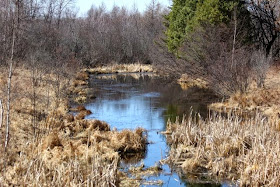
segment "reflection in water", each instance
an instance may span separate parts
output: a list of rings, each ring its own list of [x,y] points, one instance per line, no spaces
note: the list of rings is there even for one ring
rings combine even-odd
[[[168,105],[165,112],[164,111],[165,116],[164,114],[165,118],[165,122],[166,124],[169,119],[171,122],[175,122],[179,112],[178,106],[171,104],[169,105]]]
[[[143,153],[134,153],[121,155],[122,163],[129,165],[130,164],[137,164],[146,157],[146,152],[141,152]]]
[[[199,112],[206,115],[207,111],[205,100],[203,99],[208,93],[203,90],[194,89],[190,89],[187,91],[183,91],[179,85],[172,81],[162,79],[158,77],[151,78],[148,74],[137,74],[137,78],[125,75],[120,75],[98,76],[92,77],[91,86],[95,91],[97,98],[94,102],[87,104],[86,108],[91,110],[93,113],[86,118],[96,118],[105,121],[110,124],[112,128],[117,128],[118,130],[127,129],[134,129],[137,127],[145,128],[148,132],[148,140],[150,143],[148,144],[146,153],[135,157],[132,155],[126,155],[126,164],[130,159],[134,165],[142,159],[146,167],[150,167],[156,164],[168,154],[168,147],[165,138],[160,132],[165,130],[166,123],[168,119],[175,120],[176,116],[190,113],[190,107],[195,112]],[[150,180],[161,180],[164,182],[164,186],[186,186],[186,181],[170,170],[169,166],[165,165],[163,166],[164,172],[158,176],[149,177]],[[197,101],[202,101],[202,103]]]

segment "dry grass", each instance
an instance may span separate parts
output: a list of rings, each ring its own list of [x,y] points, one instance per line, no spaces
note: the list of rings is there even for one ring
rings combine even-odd
[[[246,93],[236,93],[230,96],[230,98],[223,102],[211,104],[209,107],[211,110],[222,111],[226,108],[226,111],[235,110],[239,110],[239,112],[243,112],[251,113],[257,110],[263,113],[264,115],[276,118],[280,117],[280,75],[279,73],[280,71],[278,67],[272,66],[268,72],[265,81],[265,88],[257,88],[255,83],[251,82],[250,90]]]
[[[87,101],[87,97],[82,95],[83,96],[79,96],[75,97],[74,101],[77,103],[82,104],[86,102]]]
[[[134,73],[120,74],[114,73],[116,74],[101,74],[95,77],[95,78],[103,80],[117,80],[120,76],[125,78],[127,77],[131,77],[136,80],[142,79],[145,76],[154,77],[158,77],[161,75],[154,73],[144,74],[138,73]]]
[[[129,168],[129,173],[133,175],[133,176],[137,178],[145,176],[152,176],[159,175],[162,171],[162,170],[161,166],[157,165],[152,167],[146,168],[144,168],[144,164],[140,164],[142,165],[135,167],[133,166]]]
[[[80,80],[87,81],[89,78],[89,74],[86,72],[78,72],[76,75],[76,80]]]
[[[72,81],[72,83],[68,90],[70,93],[70,95],[74,96],[73,101],[74,101],[79,104],[83,104],[84,103],[89,99],[95,99],[96,97],[90,92],[89,83],[89,73],[86,71],[81,71],[77,73],[75,77]]]
[[[87,160],[83,160],[78,157],[78,155],[70,158],[66,156],[60,154],[65,154],[65,152],[61,151],[61,147],[54,147],[51,152],[43,152],[39,154],[33,153],[32,156],[23,154],[20,155],[18,161],[12,166],[8,166],[5,175],[1,178],[1,184],[5,186],[51,186],[115,186],[120,182],[118,181],[117,168],[118,160],[116,159],[111,162],[107,162],[98,154],[87,155]],[[95,147],[91,147],[88,152],[92,153],[95,152]],[[66,160],[58,161],[61,159],[65,159]]]
[[[74,80],[73,83],[72,83],[74,87],[80,86],[84,86],[88,85],[88,82],[84,80]]]
[[[90,73],[93,74],[100,74],[117,73],[132,73],[149,72],[155,72],[155,71],[152,66],[153,65],[146,65],[138,63],[134,63],[136,64],[111,64],[113,65],[99,67],[85,70],[85,71]]]
[[[268,116],[274,117],[278,117],[279,113],[280,115],[280,110],[279,106],[280,102],[280,87],[279,89],[275,88],[273,89],[269,88],[265,89],[256,89],[244,94],[237,93],[231,96],[227,101],[220,103],[215,103],[210,105],[209,108],[213,110],[220,111],[225,110],[223,109],[230,110],[234,109],[244,113],[244,112],[251,113],[257,110]]]
[[[89,110],[83,110],[79,112],[75,117],[76,120],[80,120],[83,119],[88,115],[92,114],[93,113]]]
[[[84,115],[90,114],[84,107],[78,107],[79,115],[74,117],[73,115],[67,113],[69,109],[68,100],[64,99],[69,87],[69,80],[60,77],[60,80],[56,82],[56,74],[43,74],[36,85],[35,110],[33,108],[32,94],[34,94],[31,81],[31,71],[22,67],[15,70],[12,82],[12,86],[11,121],[11,137],[8,150],[5,154],[2,147],[0,147],[1,156],[0,161],[0,186],[36,186],[40,185],[45,186],[119,186],[120,174],[118,170],[118,165],[121,155],[130,152],[141,152],[145,151],[146,143],[146,137],[143,129],[137,129],[134,131],[111,131],[110,127],[107,123],[97,120],[83,120]],[[83,81],[87,79],[85,74],[77,74],[76,80]],[[0,87],[5,88],[5,81],[0,81]],[[0,95],[3,99],[5,93],[2,88]],[[4,133],[4,127],[0,131],[2,138]],[[1,76],[6,77],[1,71]],[[1,139],[1,146],[3,143],[3,139]],[[36,119],[34,124],[34,115]]]
[[[280,160],[278,159],[280,155],[280,145],[279,140],[280,136],[279,132],[274,129],[279,127],[279,120],[268,122],[268,119],[262,116],[257,112],[254,117],[245,119],[241,117],[235,116],[228,113],[226,118],[219,115],[212,114],[208,120],[202,120],[194,121],[192,118],[184,119],[182,123],[177,122],[174,124],[169,123],[167,129],[171,133],[168,139],[171,149],[167,162],[181,167],[186,175],[192,175],[201,176],[206,174],[219,181],[229,180],[241,186],[280,186]]]
[[[162,168],[159,166],[155,166],[147,168],[145,168],[143,163],[139,166],[132,166],[128,169],[127,173],[122,173],[122,175],[120,175],[120,181],[121,181],[119,185],[122,186],[128,187],[135,186],[135,187],[140,186],[152,185],[155,186],[162,186],[163,184],[164,183],[160,180],[148,180],[147,176],[148,177],[151,176],[155,176],[159,175],[162,171]],[[128,175],[130,176],[132,177],[128,177]]]
[[[178,81],[178,84],[183,88],[181,89],[186,90],[192,87],[205,88],[205,89],[209,87],[208,86],[207,82],[199,78],[192,78],[185,74],[184,73]]]
[[[128,130],[124,130],[120,132],[116,132],[110,135],[111,139],[110,144],[114,150],[119,152],[122,153],[132,153],[143,152],[146,150],[146,146],[147,140],[146,131],[142,128],[138,128],[134,131]]]
[[[80,105],[76,107],[77,111],[83,111],[88,110],[84,107],[86,106]]]
[[[68,186],[90,185],[97,186],[113,186],[118,185],[120,178],[117,167],[120,159],[121,154],[145,151],[146,141],[146,137],[143,129],[137,129],[133,132],[128,130],[122,131],[111,131],[107,123],[97,120],[75,120],[71,122],[65,120],[62,122],[53,124],[49,134],[43,135],[41,139],[32,144],[31,141],[27,147],[20,149],[20,155],[16,156],[7,167],[6,171],[0,178],[6,185],[15,185],[24,184],[29,186],[39,184],[43,185]],[[21,179],[25,179],[23,184]]]

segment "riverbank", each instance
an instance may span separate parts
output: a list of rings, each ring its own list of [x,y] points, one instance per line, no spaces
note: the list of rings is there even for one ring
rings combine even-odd
[[[129,153],[145,152],[147,141],[144,129],[139,128],[132,131],[128,130],[118,131],[112,130],[107,123],[97,120],[86,120],[82,119],[89,113],[84,107],[77,107],[75,111],[79,113],[74,116],[69,112],[70,108],[68,94],[75,92],[78,96],[88,98],[90,93],[84,90],[88,84],[88,74],[80,72],[73,76],[66,77],[52,73],[42,73],[34,76],[34,71],[24,67],[17,67],[14,71],[12,82],[12,88],[10,138],[6,153],[2,146],[0,151],[4,154],[0,159],[0,168],[1,172],[0,179],[2,185],[34,185],[39,184],[43,185],[68,186],[84,185],[107,186],[111,186],[118,185],[121,177],[123,180],[129,176],[119,171],[118,166],[120,160],[120,156]],[[5,88],[6,84],[6,72],[1,70],[1,87]],[[5,125],[0,129],[1,135],[1,145],[4,143]],[[5,89],[2,89],[1,98],[5,98]],[[6,108],[4,107],[4,114],[6,114]],[[80,98],[75,100],[80,102]],[[6,103],[5,99],[2,103]]]
[[[114,64],[103,66],[98,67],[94,68],[84,69],[84,71],[89,73],[92,74],[102,74],[121,73],[146,73],[144,72],[156,73],[156,71],[153,67],[152,65],[136,63],[132,64]]]
[[[91,75],[108,74],[114,74],[116,75],[120,73],[125,73],[129,74],[136,73],[132,76],[140,78],[140,74],[138,73],[156,73],[156,71],[153,67],[152,65],[148,65],[137,63],[134,64],[114,64],[92,68],[87,68],[83,69],[79,72],[76,75],[71,82],[70,88],[68,90],[72,98],[72,100],[79,104],[81,104],[85,103],[85,102],[96,98],[96,97],[93,90],[89,87],[89,79]]]
[[[249,90],[245,93],[236,93],[232,95],[228,99],[223,102],[214,103],[209,105],[209,109],[221,112],[226,111],[226,112],[235,110],[239,114],[243,113],[252,114],[257,111],[268,117],[273,118],[280,118],[280,68],[277,66],[272,66],[268,71],[266,75],[266,79],[265,79],[263,88],[257,88],[256,84],[252,83]]]
[[[172,166],[180,167],[184,174],[189,179],[195,179],[191,182],[198,182],[207,179],[217,182],[223,182],[227,181],[240,186],[280,186],[280,181],[279,177],[280,171],[278,158],[280,154],[279,143],[280,133],[274,129],[279,127],[279,120],[269,122],[268,119],[257,112],[252,118],[245,119],[228,112],[227,117],[218,114],[211,114],[207,120],[187,118],[181,122],[171,123],[168,124],[166,133],[168,134],[167,139],[171,148],[168,159],[165,161]]]
[[[209,110],[218,112],[211,112],[206,119],[198,118],[191,118],[185,119],[181,122],[169,123],[166,130],[167,140],[171,148],[167,161],[171,166],[179,168],[188,179],[192,179],[196,182],[208,180],[215,182],[227,182],[235,184],[239,186],[279,186],[280,182],[279,177],[280,171],[278,167],[279,163],[277,158],[280,153],[279,147],[280,111],[280,73],[280,67],[272,66],[267,73],[263,88],[257,88],[254,82],[251,83],[250,88],[247,93],[237,93],[232,95],[225,101],[208,105]]]
[[[181,86],[183,90],[186,90],[193,87],[197,87],[203,89],[208,89],[209,87],[207,82],[199,78],[194,78],[190,77],[186,74],[182,74],[180,78],[179,78],[177,82]]]

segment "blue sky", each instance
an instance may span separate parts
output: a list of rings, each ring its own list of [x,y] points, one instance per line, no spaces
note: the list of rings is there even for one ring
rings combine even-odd
[[[97,7],[100,6],[103,1],[109,11],[113,6],[114,4],[121,7],[124,6],[128,8],[131,8],[135,4],[139,11],[142,12],[144,11],[146,7],[151,1],[152,0],[76,0],[76,6],[80,9],[79,14],[85,14],[89,8],[93,5]],[[171,4],[171,0],[159,0],[157,1],[166,6],[172,5]]]

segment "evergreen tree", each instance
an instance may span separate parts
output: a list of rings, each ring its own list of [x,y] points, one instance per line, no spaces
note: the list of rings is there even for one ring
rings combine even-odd
[[[227,23],[231,20],[231,16],[235,6],[237,6],[239,1],[237,0],[173,0],[173,5],[170,12],[166,17],[167,22],[166,23],[167,29],[166,34],[167,38],[166,42],[169,50],[170,51],[178,55],[179,55],[179,49],[182,44],[184,40],[188,35],[191,32],[195,31],[195,29],[203,24],[205,25],[209,24],[213,25],[217,25],[221,23]]]

